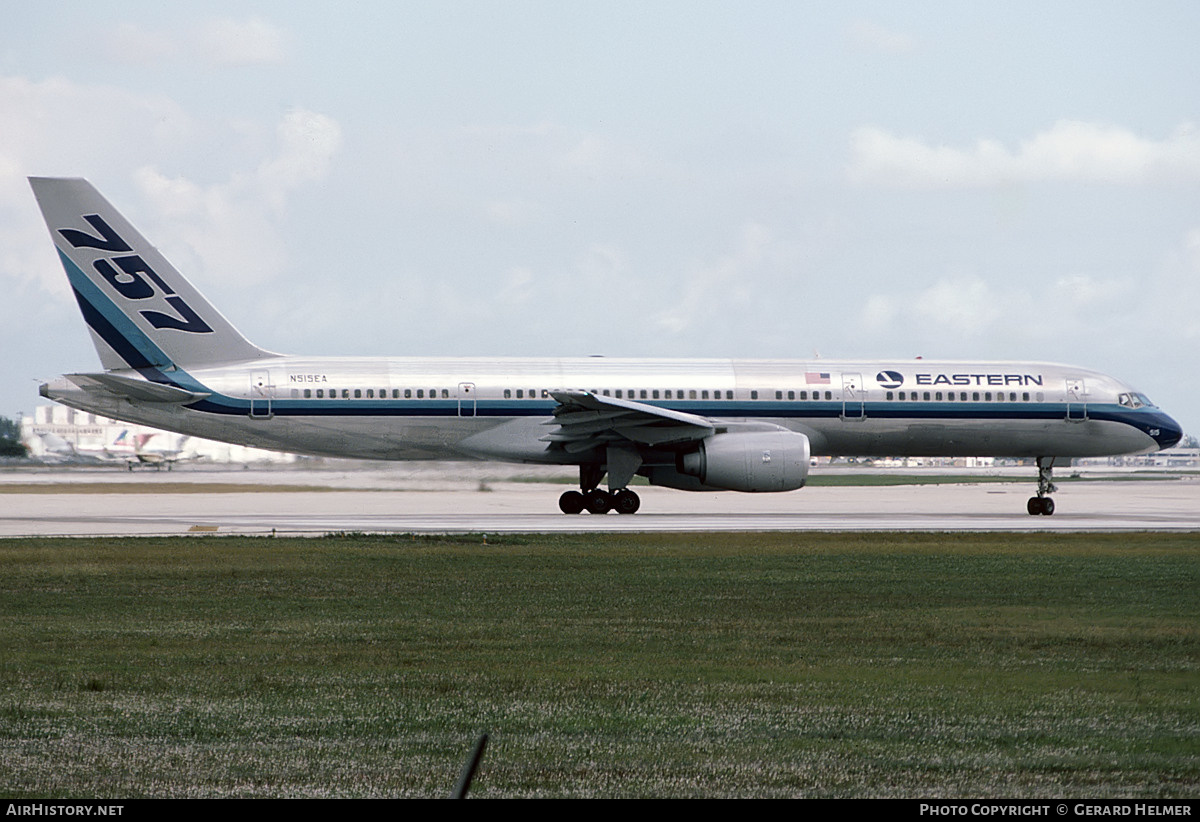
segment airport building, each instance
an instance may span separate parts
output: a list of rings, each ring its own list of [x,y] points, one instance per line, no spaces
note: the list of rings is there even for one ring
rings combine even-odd
[[[296,461],[296,455],[275,452],[197,438],[112,419],[60,405],[44,405],[36,408],[32,416],[22,415],[20,420],[21,440],[33,459],[49,463],[99,464],[111,463],[132,468],[137,465],[169,468],[177,462],[198,462],[214,464],[288,464]]]

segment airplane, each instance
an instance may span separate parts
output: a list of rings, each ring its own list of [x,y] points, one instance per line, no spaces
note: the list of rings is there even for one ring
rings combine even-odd
[[[580,488],[562,493],[558,506],[565,514],[634,514],[641,500],[628,484],[639,474],[655,485],[691,491],[786,492],[805,486],[812,456],[986,456],[1036,459],[1038,489],[1025,506],[1029,515],[1053,514],[1053,468],[1074,458],[1150,452],[1174,446],[1183,436],[1180,425],[1131,386],[1098,371],[1044,362],[900,361],[447,357],[361,358],[292,356],[269,352],[248,341],[93,187],[81,178],[29,178],[104,370],[66,375],[41,386],[40,395],[75,408],[184,434],[250,446],[313,455],[375,459],[477,459],[578,466]]]
[[[149,442],[160,437],[161,432],[137,433],[134,444],[134,460],[129,462],[129,470],[132,471],[135,464],[152,466],[157,470],[161,470],[165,466],[168,471],[173,470],[173,466],[178,462],[185,459],[182,447],[167,447],[161,446],[151,447]]]

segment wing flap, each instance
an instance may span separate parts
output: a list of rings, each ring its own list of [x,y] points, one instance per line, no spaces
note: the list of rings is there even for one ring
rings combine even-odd
[[[550,393],[560,404],[547,424],[558,426],[541,440],[560,446],[569,453],[578,453],[600,446],[624,441],[644,445],[657,445],[698,440],[711,435],[715,429],[714,423],[707,418],[639,402],[597,395],[589,391],[563,390]]]

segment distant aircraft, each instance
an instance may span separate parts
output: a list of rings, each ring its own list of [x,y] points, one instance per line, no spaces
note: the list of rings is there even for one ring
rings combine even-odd
[[[638,474],[656,485],[694,491],[779,492],[804,486],[812,455],[905,456],[985,456],[1037,458],[1038,492],[1027,503],[1028,514],[1053,514],[1052,468],[1073,458],[1148,452],[1172,446],[1181,439],[1180,425],[1133,388],[1098,371],[1040,362],[754,360],[668,360],[589,358],[339,358],[286,356],[262,350],[248,341],[91,186],[83,179],[31,178],[30,182],[105,370],[69,374],[41,387],[41,395],[81,410],[205,438],[263,448],[319,455],[389,460],[467,458],[579,466],[579,489],[563,493],[558,504],[564,513],[635,513],[641,500],[627,485]]]
[[[179,447],[171,447],[162,445],[152,446],[151,442],[164,436],[159,432],[137,434],[135,442],[134,452],[137,462],[144,465],[152,466],[160,470],[164,467],[170,472],[175,464],[189,458],[185,455],[181,442]]]

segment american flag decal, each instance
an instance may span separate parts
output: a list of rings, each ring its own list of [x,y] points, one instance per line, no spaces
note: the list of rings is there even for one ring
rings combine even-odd
[[[807,384],[830,384],[830,374],[827,372],[806,372],[805,379]]]

